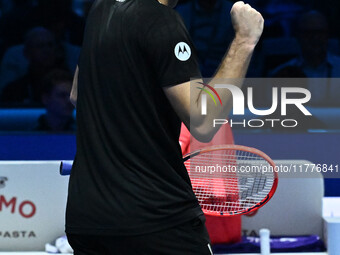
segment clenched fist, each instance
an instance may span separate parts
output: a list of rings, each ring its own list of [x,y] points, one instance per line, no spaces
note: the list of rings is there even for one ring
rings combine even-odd
[[[254,9],[248,4],[240,1],[234,4],[231,10],[231,17],[233,25],[235,32],[236,39],[249,44],[256,45],[260,38],[263,31],[264,20],[261,14]]]

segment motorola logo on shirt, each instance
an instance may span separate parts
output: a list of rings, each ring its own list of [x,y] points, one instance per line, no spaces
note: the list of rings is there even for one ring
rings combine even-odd
[[[187,43],[183,42],[179,42],[176,46],[174,52],[176,57],[181,61],[186,61],[190,58],[191,54],[191,49]]]

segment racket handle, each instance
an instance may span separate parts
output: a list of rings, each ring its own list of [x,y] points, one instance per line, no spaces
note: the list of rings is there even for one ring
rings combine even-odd
[[[73,161],[62,161],[60,165],[60,175],[67,176],[65,175],[70,175],[72,167]]]
[[[261,255],[270,255],[270,231],[267,229],[260,229],[259,234],[260,232],[260,241],[261,251]]]

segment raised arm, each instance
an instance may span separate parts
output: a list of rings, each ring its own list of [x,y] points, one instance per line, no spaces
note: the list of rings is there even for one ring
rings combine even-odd
[[[72,89],[70,95],[70,100],[75,107],[76,107],[77,99],[77,94],[78,80],[79,68],[77,65],[76,70],[74,75]]]
[[[264,21],[260,13],[243,2],[236,2],[231,11],[231,16],[235,33],[235,37],[227,53],[224,57],[213,79],[209,81],[209,85],[213,86],[217,83],[219,78],[236,78],[234,85],[241,87],[242,83],[241,79],[245,77],[254,49],[262,33]],[[175,86],[164,88],[165,93],[170,101],[176,112],[195,138],[203,142],[211,140],[214,135],[218,130],[218,127],[213,127],[212,123],[214,119],[224,119],[228,117],[232,104],[232,98],[229,90],[223,89],[216,89],[221,98],[224,107],[214,107],[212,100],[207,100],[207,107],[210,112],[206,115],[201,115],[201,90],[190,88],[190,82],[186,82]],[[205,85],[200,84],[201,80],[191,81],[196,87]]]

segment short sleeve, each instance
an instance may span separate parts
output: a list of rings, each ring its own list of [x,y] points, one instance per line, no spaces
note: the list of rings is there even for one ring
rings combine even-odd
[[[197,54],[191,39],[179,15],[175,11],[171,10],[171,12],[164,12],[154,20],[143,39],[144,51],[158,83],[162,87],[172,86],[186,82],[193,78],[201,77],[198,61]]]

